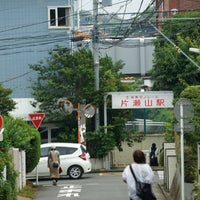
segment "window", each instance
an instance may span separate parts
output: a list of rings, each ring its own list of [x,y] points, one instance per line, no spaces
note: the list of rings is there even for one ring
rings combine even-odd
[[[59,150],[60,155],[66,155],[73,154],[76,150],[77,152],[77,148],[69,147],[57,147],[58,152]]]
[[[71,7],[48,7],[48,24],[49,28],[70,28],[71,26]]]
[[[48,157],[49,151],[50,151],[50,147],[44,147],[46,148],[41,148],[41,156],[39,157]]]

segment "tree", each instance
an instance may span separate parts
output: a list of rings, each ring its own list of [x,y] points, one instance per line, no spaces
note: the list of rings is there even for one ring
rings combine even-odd
[[[103,114],[104,96],[107,92],[118,91],[129,91],[133,88],[126,84],[123,84],[120,80],[122,76],[120,70],[123,66],[122,60],[115,63],[113,63],[110,57],[106,56],[100,58],[99,75],[100,81],[100,87],[99,91],[96,91],[94,83],[95,78],[92,51],[85,49],[80,49],[73,54],[58,47],[57,51],[53,51],[49,52],[49,56],[45,61],[41,61],[37,64],[30,65],[30,68],[38,72],[38,77],[36,81],[33,81],[32,88],[34,97],[40,104],[41,111],[45,112],[48,119],[58,123],[60,122],[59,126],[62,130],[65,136],[63,137],[65,141],[71,141],[72,138],[77,138],[70,135],[77,134],[77,114],[73,113],[67,116],[61,112],[58,103],[58,99],[64,97],[72,102],[75,106],[79,103],[83,102],[83,100],[94,105],[99,105],[101,115],[100,116],[100,125],[103,126]],[[120,147],[123,140],[130,139],[129,135],[125,134],[125,123],[128,119],[130,115],[130,111],[123,110],[108,110],[109,123],[113,125],[109,127],[107,135],[99,133],[98,134],[94,132],[94,119],[87,120],[87,141],[91,139],[93,143],[100,139],[100,138],[105,141],[113,141],[112,143],[108,142],[107,143],[103,142],[101,148],[106,150],[101,155],[116,146]],[[110,106],[111,102],[108,97],[108,103]],[[99,131],[103,133],[103,129],[101,127]]]
[[[0,83],[0,114],[3,115],[8,115],[8,113],[14,109],[16,103],[10,98],[9,97],[9,96],[12,92],[12,90],[7,88],[4,88]]]
[[[189,86],[182,91],[180,95],[181,98],[185,98],[190,100],[194,108],[194,117],[192,118],[190,123],[194,125],[195,125],[195,127],[194,131],[184,131],[184,143],[185,165],[185,180],[188,182],[194,182],[195,178],[196,180],[197,170],[198,172],[196,160],[197,160],[197,142],[200,141],[200,125],[199,127],[200,121],[200,85],[196,85],[198,86]],[[179,139],[178,144],[180,140],[181,139]]]
[[[188,52],[190,47],[194,47],[199,48],[200,40],[200,29],[199,22],[200,12],[193,12],[189,13],[177,14],[172,16],[172,20],[168,20],[163,22],[161,31],[174,43],[176,44],[176,48],[171,44],[162,36],[159,33],[155,42],[155,51],[154,55],[153,68],[150,72],[150,74],[154,82],[153,90],[173,90],[176,98],[177,98],[183,89],[190,85],[198,85],[200,82],[200,70],[192,63],[181,53],[179,52],[179,48],[188,55],[196,62],[200,64],[200,55]],[[175,20],[178,18],[179,20]]]

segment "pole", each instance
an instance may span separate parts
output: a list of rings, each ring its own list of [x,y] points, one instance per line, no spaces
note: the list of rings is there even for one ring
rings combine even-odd
[[[197,148],[198,155],[198,184],[200,184],[200,142],[197,143],[197,146],[198,150]]]
[[[93,31],[92,43],[93,51],[94,66],[95,76],[95,88],[97,92],[99,89],[99,39],[98,22],[98,4],[97,0],[93,0],[93,24],[94,22]],[[99,129],[99,108],[97,104],[95,115],[95,130],[98,131]]]
[[[144,133],[146,136],[146,131],[147,133],[146,128],[146,108],[143,109],[144,115]]]
[[[78,122],[78,142],[80,145],[80,129],[81,121],[80,123],[81,112],[80,107],[80,103],[78,103],[78,108],[77,106],[78,110],[77,108]]]
[[[107,102],[106,101],[109,94],[108,92],[108,94],[104,96],[104,133],[107,134]],[[110,170],[110,162],[109,155],[106,155],[105,158],[105,169]]]
[[[183,103],[181,100],[180,105],[180,130],[181,128],[180,132],[181,130],[180,134],[181,133],[180,137],[181,149],[181,192],[182,200],[186,199],[185,198],[184,195],[185,197],[184,192],[184,139],[183,124]]]

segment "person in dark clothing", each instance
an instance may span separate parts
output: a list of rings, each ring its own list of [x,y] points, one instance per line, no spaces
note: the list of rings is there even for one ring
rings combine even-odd
[[[158,151],[159,153],[157,146],[156,148],[156,144],[154,143],[153,143],[150,149],[150,166],[158,166]]]

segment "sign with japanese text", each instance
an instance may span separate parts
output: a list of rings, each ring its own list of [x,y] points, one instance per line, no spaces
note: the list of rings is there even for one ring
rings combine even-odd
[[[31,120],[36,129],[38,129],[40,127],[41,123],[45,116],[45,113],[35,113],[33,114],[29,114],[29,117]]]
[[[173,92],[171,91],[146,91],[144,92],[113,92],[109,93],[112,95],[112,108],[115,109],[128,109],[147,108],[173,108]]]

